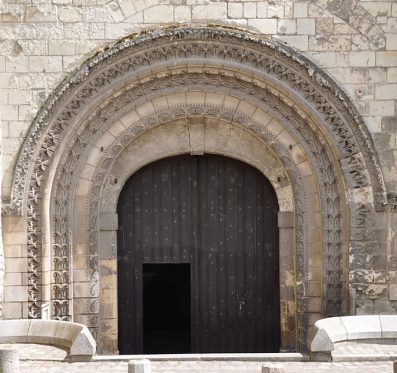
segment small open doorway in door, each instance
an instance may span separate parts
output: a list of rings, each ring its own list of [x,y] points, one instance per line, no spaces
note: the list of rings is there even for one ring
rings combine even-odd
[[[190,277],[191,275],[190,264],[184,263],[182,264],[143,264],[143,352],[146,354],[169,353],[187,353],[191,352],[191,296]]]

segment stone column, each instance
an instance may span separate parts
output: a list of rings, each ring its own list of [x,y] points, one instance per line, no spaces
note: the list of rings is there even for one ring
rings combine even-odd
[[[1,348],[0,351],[0,373],[19,373],[19,364],[18,351],[14,348]]]

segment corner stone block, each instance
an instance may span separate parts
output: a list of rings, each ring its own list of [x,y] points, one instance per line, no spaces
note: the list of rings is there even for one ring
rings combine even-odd
[[[360,339],[381,338],[382,334],[381,330],[380,319],[378,315],[365,315],[361,316],[347,316],[342,318],[342,322],[347,332],[347,340]]]
[[[347,331],[340,317],[333,317],[322,320],[320,320],[317,322],[320,327],[324,327],[332,339],[333,342],[336,342],[345,340],[348,338]]]
[[[310,351],[313,352],[333,351],[334,349],[334,344],[327,331],[323,329],[319,329],[315,328],[314,335],[312,340],[310,343]]]
[[[5,320],[0,322],[0,343],[4,342],[5,343],[10,343],[10,341],[16,342],[20,342],[24,343],[28,342],[27,338],[31,320]]]
[[[147,359],[144,359],[140,360],[132,360],[128,362],[128,373],[151,373],[151,365],[149,360]]]
[[[70,355],[73,361],[90,361],[92,357],[96,351],[96,343],[94,339],[86,326],[83,326],[82,330],[77,337],[73,342],[70,348]]]
[[[82,326],[78,324],[73,324],[69,322],[59,321],[54,336],[58,343],[65,347],[70,348],[72,344],[72,340],[73,342],[78,336],[82,328]]]
[[[45,321],[47,320],[31,320],[29,329],[28,334],[28,343],[32,343],[51,344],[51,342],[55,336],[57,327],[58,325],[58,321],[51,320]]]
[[[262,373],[284,373],[284,369],[283,365],[275,363],[268,363],[262,366]]]
[[[390,338],[397,339],[397,315],[379,315],[382,333],[382,338]]]

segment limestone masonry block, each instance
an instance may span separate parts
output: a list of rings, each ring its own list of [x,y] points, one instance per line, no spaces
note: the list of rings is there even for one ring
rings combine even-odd
[[[308,4],[305,2],[294,2],[293,7],[293,14],[295,18],[303,18],[307,17]]]
[[[317,321],[313,329],[311,342],[309,346],[311,351],[317,352],[318,351],[332,351],[334,348],[334,342],[348,339],[347,338],[347,331],[344,325],[339,317],[334,317]]]
[[[1,323],[0,332],[0,343],[6,343],[11,340],[13,342],[20,342],[22,343],[27,342],[28,332],[29,332],[30,320],[9,320]]]
[[[140,360],[132,360],[128,362],[128,373],[151,373],[151,365],[149,360],[147,359],[144,359]]]
[[[30,71],[35,72],[45,72],[49,73],[58,72],[62,71],[62,57],[58,56],[44,57],[46,56],[31,56],[30,58],[29,56],[29,61]]]
[[[174,18],[175,22],[187,22],[191,21],[191,11],[189,7],[187,6],[182,6],[182,5],[174,8]]]
[[[397,316],[395,315],[379,315],[382,333],[382,338],[397,338]]]
[[[241,3],[228,3],[228,7],[227,9],[229,18],[243,18],[243,4]]]
[[[244,3],[244,18],[255,18],[257,15],[257,4],[254,2],[247,2],[249,3]]]
[[[145,10],[144,11],[144,23],[149,23],[168,22],[172,22],[173,20],[173,7],[168,5],[159,5]]]
[[[298,19],[297,22],[297,34],[303,34],[314,35],[315,33],[315,20],[313,19]]]
[[[59,7],[59,19],[64,22],[78,22],[82,20],[82,15],[80,10],[76,7]]]
[[[379,66],[388,66],[392,67],[396,66],[397,62],[397,51],[388,51],[384,52],[382,51],[380,52],[376,52],[376,65]]]
[[[223,19],[227,18],[227,10],[226,3],[210,3],[206,5],[198,5],[194,7],[193,8],[192,15],[192,19],[201,20],[206,20]]]
[[[77,337],[73,342],[72,346],[70,348],[70,353],[73,361],[85,361],[90,360],[93,355],[95,354],[96,350],[96,343],[90,332],[88,331],[87,327],[83,326],[82,330]]]
[[[25,286],[5,286],[4,291],[4,300],[7,302],[26,301],[28,300],[28,296],[27,287]]]
[[[375,66],[375,52],[363,52],[359,51],[357,52],[351,52],[350,55],[350,66]]]
[[[278,20],[278,33],[282,35],[283,34],[292,34],[296,33],[296,22],[295,20],[291,20],[282,19]]]
[[[308,49],[308,36],[306,35],[289,35],[285,36],[278,36],[279,39],[286,44],[295,48],[301,51],[307,51]]]
[[[265,34],[276,34],[277,30],[277,20],[275,19],[252,19],[248,21],[249,25],[255,28],[259,31]]]
[[[266,364],[262,366],[262,373],[284,373],[284,368],[282,364],[276,363],[266,363]]]
[[[379,100],[386,99],[397,99],[397,84],[387,84],[383,85],[378,85],[376,88],[375,95],[376,99],[381,99]]]
[[[389,300],[397,300],[397,284],[390,284],[389,287]]]
[[[342,323],[346,330],[348,340],[360,338],[381,338],[382,334],[379,316],[375,315],[370,315],[368,316],[347,316],[342,318]]]

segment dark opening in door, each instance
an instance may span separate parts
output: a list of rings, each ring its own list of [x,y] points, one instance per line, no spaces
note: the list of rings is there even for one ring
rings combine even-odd
[[[191,352],[191,313],[190,264],[143,264],[143,352],[146,354],[169,353],[187,353]]]

